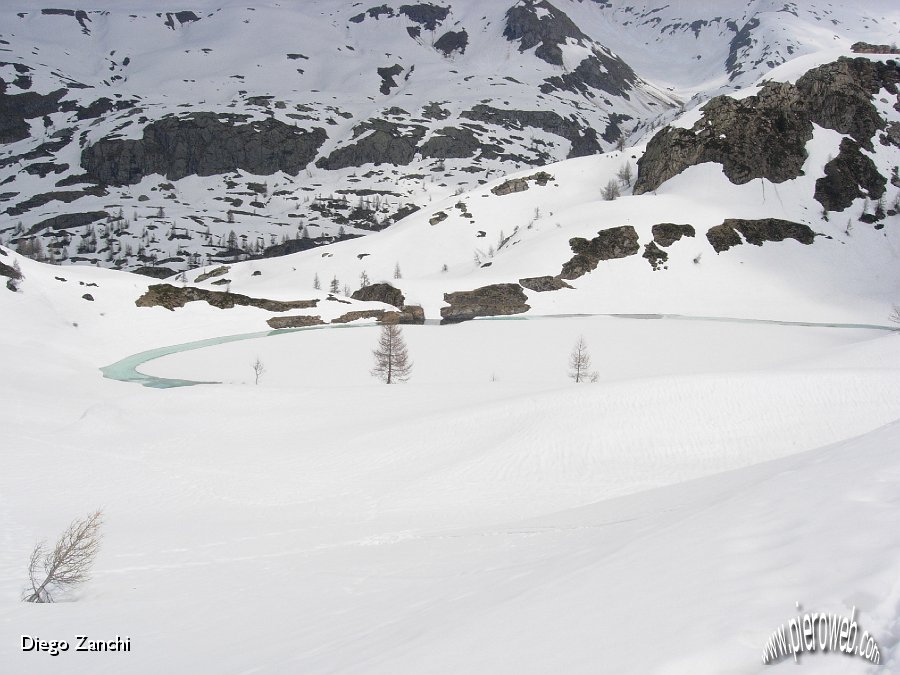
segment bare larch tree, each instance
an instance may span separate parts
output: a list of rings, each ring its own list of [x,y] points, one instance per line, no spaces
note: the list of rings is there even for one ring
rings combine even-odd
[[[257,386],[260,378],[266,371],[264,364],[261,361],[258,355],[255,360],[251,365],[255,376],[255,383]]]
[[[595,382],[598,378],[598,373],[590,370],[591,366],[591,358],[587,349],[587,344],[583,336],[580,336],[577,341],[570,355],[569,362],[569,376],[576,383],[580,383],[588,381]]]
[[[409,359],[406,345],[404,341],[400,327],[392,324],[382,326],[377,349],[372,351],[375,358],[375,366],[370,373],[387,384],[407,381],[411,373],[412,363]]]
[[[46,603],[55,601],[51,593],[62,591],[87,581],[90,577],[90,570],[99,549],[101,539],[100,528],[102,521],[102,512],[97,510],[84,518],[74,520],[63,533],[52,550],[47,550],[44,542],[37,544],[32,552],[29,564],[29,579],[30,587],[23,596],[24,601],[38,603]]]

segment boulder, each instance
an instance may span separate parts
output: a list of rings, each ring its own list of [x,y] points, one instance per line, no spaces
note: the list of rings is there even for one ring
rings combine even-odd
[[[450,306],[441,308],[442,324],[461,322],[482,316],[498,316],[519,314],[527,311],[531,308],[526,302],[527,298],[520,285],[509,283],[501,283],[482,287],[469,291],[462,291],[444,294],[444,300]]]
[[[600,231],[597,237],[590,240],[579,238],[572,238],[569,242],[571,249],[575,254],[568,262],[563,265],[560,278],[569,280],[578,278],[594,270],[600,261],[627,257],[636,254],[640,249],[638,242],[638,236],[633,226],[621,226]]]

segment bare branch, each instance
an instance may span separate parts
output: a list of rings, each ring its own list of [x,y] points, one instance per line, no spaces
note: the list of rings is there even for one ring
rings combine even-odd
[[[57,592],[82,583],[90,579],[90,569],[99,550],[101,535],[99,529],[102,523],[102,513],[99,509],[85,518],[74,520],[63,533],[52,550],[48,553],[43,542],[36,545],[31,555],[29,565],[29,581],[31,588],[23,597],[24,601],[39,603],[54,601],[50,591]],[[43,581],[38,582],[43,574]]]

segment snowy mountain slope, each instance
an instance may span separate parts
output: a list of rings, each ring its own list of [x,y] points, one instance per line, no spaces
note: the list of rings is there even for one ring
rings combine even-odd
[[[262,252],[283,253],[386,227],[414,209],[522,167],[610,149],[621,134],[637,136],[672,116],[677,100],[748,84],[783,59],[834,45],[845,52],[853,41],[889,42],[898,20],[892,6],[866,2],[843,10],[811,5],[784,8],[768,3],[717,3],[716,17],[700,16],[698,6],[583,2],[454,3],[374,7],[322,0],[291,5],[270,3],[249,8],[235,2],[209,2],[184,11],[167,11],[153,3],[83,10],[71,2],[48,10],[29,3],[6,3],[2,50],[3,106],[11,113],[0,168],[5,221],[0,227],[3,244],[17,245],[25,235],[39,234],[42,252],[55,260],[135,269],[159,267],[158,275]],[[760,21],[735,48],[736,29]]]
[[[77,197],[78,211],[87,215],[70,227],[73,238],[81,224],[114,219],[116,234],[105,255],[92,255],[106,246],[82,246],[82,261],[145,258],[144,264],[178,256],[178,250],[201,253],[192,263],[226,252],[228,232],[235,229],[253,251],[296,237],[310,225],[309,237],[335,236],[339,224],[350,232],[382,227],[406,205],[424,201],[418,194],[429,176],[437,176],[445,192],[476,183],[479,176],[521,164],[538,164],[611,146],[621,132],[615,120],[635,120],[671,105],[671,99],[635,76],[627,66],[572,25],[557,38],[567,47],[552,64],[536,56],[511,34],[505,38],[507,6],[493,4],[487,14],[472,3],[458,2],[451,13],[420,5],[404,12],[358,14],[347,2],[317,2],[284,7],[273,4],[248,9],[235,3],[210,3],[206,12],[187,12],[172,19],[155,6],[87,12],[81,21],[73,12],[6,6],[10,16],[4,49],[11,58],[2,72],[11,109],[26,105],[20,94],[47,96],[64,88],[62,104],[45,98],[24,113],[23,130],[8,139],[4,178],[17,184],[5,195],[8,215],[41,232],[61,201],[29,198],[60,192],[54,183],[74,186],[61,200]],[[154,150],[143,148],[134,155],[86,159],[85,148],[110,137],[140,139],[155,120],[197,111],[226,122],[198,138],[174,122],[164,129],[159,163],[148,160]],[[262,138],[257,154],[268,156],[286,135],[307,134],[299,162],[258,161],[242,140],[231,156],[203,156],[206,147],[227,145],[225,137],[250,120],[269,121],[279,136]],[[591,83],[547,83],[582,62],[590,63]],[[311,197],[333,197],[340,189],[359,208],[355,216],[344,203],[309,204]],[[154,246],[154,230],[175,226],[175,244]],[[144,176],[156,170],[173,180],[195,173],[219,177],[175,183]],[[442,35],[464,35],[466,45],[443,49]],[[438,173],[448,161],[456,170],[450,183]],[[17,157],[51,159],[23,167]],[[119,170],[137,160],[148,165],[123,173]],[[533,7],[523,13],[541,25]],[[93,178],[103,186],[83,192]],[[183,160],[171,158],[185,144]],[[356,168],[375,161],[372,171]]]

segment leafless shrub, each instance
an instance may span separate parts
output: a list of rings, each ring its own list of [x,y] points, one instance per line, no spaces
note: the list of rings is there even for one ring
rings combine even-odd
[[[29,563],[29,587],[22,597],[25,602],[42,603],[54,602],[54,593],[61,592],[87,581],[90,577],[90,570],[99,549],[101,538],[100,527],[102,523],[102,512],[98,509],[84,518],[74,520],[63,533],[52,550],[47,550],[45,542],[38,543],[32,551]]]
[[[258,385],[259,380],[262,375],[266,372],[266,368],[257,355],[255,361],[251,365],[254,373],[255,379],[255,384]]]

